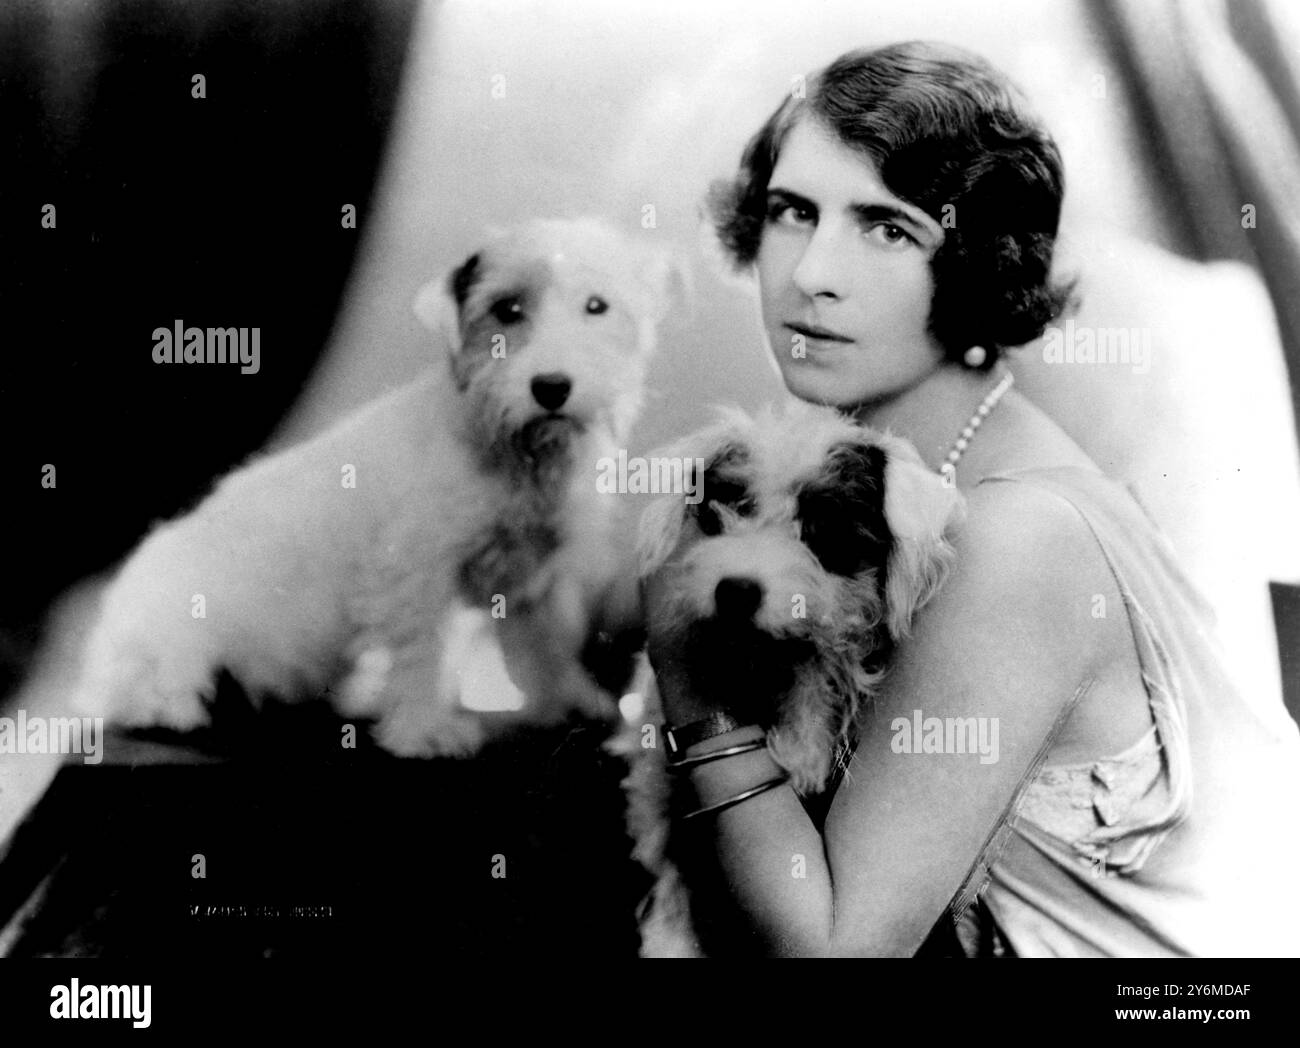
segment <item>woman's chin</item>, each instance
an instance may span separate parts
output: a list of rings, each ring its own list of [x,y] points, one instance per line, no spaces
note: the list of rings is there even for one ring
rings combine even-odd
[[[837,407],[847,410],[861,402],[862,398],[853,395],[851,388],[846,385],[843,377],[828,369],[820,369],[813,367],[787,366],[782,372],[787,391],[796,398],[812,403]]]

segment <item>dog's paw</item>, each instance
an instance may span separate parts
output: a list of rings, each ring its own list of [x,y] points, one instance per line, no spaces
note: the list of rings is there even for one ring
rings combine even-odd
[[[562,708],[575,710],[587,718],[613,725],[622,724],[622,716],[616,698],[594,683],[581,665],[576,663],[571,665],[558,684],[555,691],[555,700]]]
[[[191,731],[210,724],[210,714],[204,698],[213,691],[209,675],[195,667],[187,667],[185,672],[155,656],[125,651],[100,644],[86,661],[71,699],[72,708],[83,715],[102,717],[110,723],[130,728],[162,727],[181,732]]]
[[[109,704],[107,717],[112,723],[131,728],[161,727],[184,733],[206,727],[211,723],[210,711],[200,695],[196,693],[165,696],[134,692],[118,696]]]
[[[454,757],[470,756],[481,748],[485,737],[484,729],[477,719],[471,716],[446,713],[435,715],[418,703],[403,703],[385,714],[371,732],[378,745],[395,756],[411,758]]]
[[[377,708],[385,689],[394,661],[391,649],[375,646],[364,651],[358,656],[352,669],[339,687],[334,700],[335,708],[345,716],[368,716]]]

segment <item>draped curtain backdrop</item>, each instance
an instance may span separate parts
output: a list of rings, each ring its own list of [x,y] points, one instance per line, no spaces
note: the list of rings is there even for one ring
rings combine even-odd
[[[1285,354],[1295,418],[1300,422],[1300,183],[1300,51],[1280,9],[1265,0],[1208,0],[1204,2],[1101,0],[1091,7],[1132,98],[1135,113],[1149,132],[1150,149],[1134,162],[1150,164],[1156,184],[1166,187],[1161,206],[1176,249],[1200,259],[1236,259],[1256,268],[1270,291]],[[1287,707],[1300,720],[1300,587],[1278,579],[1271,586]],[[1224,366],[1231,366],[1232,346],[1224,346]]]
[[[1208,2],[1101,0],[1092,8],[1109,43],[1138,116],[1150,133],[1151,148],[1135,162],[1151,164],[1155,183],[1165,187],[1166,223],[1182,253],[1202,259],[1235,259],[1254,266],[1268,286],[1277,315],[1286,356],[1296,417],[1300,419],[1300,162],[1300,78],[1294,41],[1286,40],[1276,12],[1264,0],[1212,0]],[[1232,347],[1224,347],[1227,365]]]

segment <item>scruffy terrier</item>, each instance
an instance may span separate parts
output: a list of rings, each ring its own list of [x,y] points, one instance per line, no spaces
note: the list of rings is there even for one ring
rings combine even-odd
[[[859,716],[883,677],[892,646],[907,633],[913,615],[941,586],[953,554],[944,531],[963,511],[959,493],[926,468],[910,443],[862,428],[832,409],[796,402],[755,419],[732,409],[713,427],[686,438],[666,455],[705,463],[698,504],[664,496],[647,508],[640,521],[640,578],[664,571],[671,604],[663,613],[691,686],[700,697],[765,730],[768,748],[802,798],[811,803],[843,773],[855,741]],[[627,755],[633,764],[625,785],[634,855],[657,879],[641,910],[643,956],[698,956],[703,952],[690,894],[673,857],[672,783],[658,727],[663,718],[652,675],[644,663],[637,683],[645,702],[640,716],[621,733],[612,748]]]
[[[671,258],[590,219],[538,221],[491,237],[481,251],[419,293],[415,311],[435,334],[445,360],[427,375],[363,408],[314,440],[236,469],[189,515],[155,528],[107,587],[84,654],[78,704],[128,724],[190,729],[207,723],[217,672],[225,668],[256,701],[268,693],[286,699],[327,694],[345,716],[376,717],[375,738],[387,750],[404,755],[469,754],[484,740],[483,722],[458,704],[456,673],[444,661],[450,621],[466,608],[496,620],[512,678],[541,704],[531,714],[540,722],[573,710],[608,718],[614,703],[585,672],[578,657],[616,568],[614,496],[597,494],[597,462],[622,447],[640,404],[645,373],[675,270]]]

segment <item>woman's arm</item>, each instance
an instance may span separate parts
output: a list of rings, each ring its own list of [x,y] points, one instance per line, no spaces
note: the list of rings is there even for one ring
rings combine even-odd
[[[1027,484],[982,486],[970,495],[968,519],[954,537],[958,560],[947,585],[918,618],[863,726],[859,746],[820,837],[788,784],[697,821],[695,860],[715,862],[766,950],[777,955],[911,955],[953,897],[1066,702],[1128,636],[1124,623],[1092,617],[1099,592],[1122,620],[1120,599],[1099,548],[1072,506]],[[765,750],[700,765],[688,773],[702,806],[723,800],[771,778],[779,769]],[[917,719],[958,719],[985,753],[925,752],[925,738],[911,738]],[[660,686],[668,720],[678,724],[701,714],[698,701],[661,655]],[[725,746],[733,739],[723,735],[692,748],[691,754]]]

